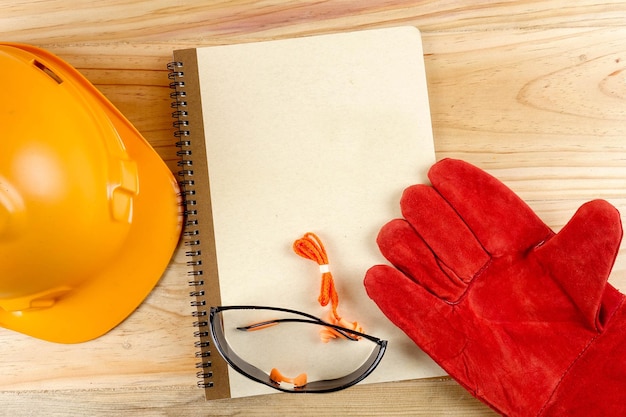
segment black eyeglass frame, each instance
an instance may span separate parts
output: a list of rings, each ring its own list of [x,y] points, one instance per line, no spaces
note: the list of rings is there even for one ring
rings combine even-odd
[[[280,391],[291,393],[325,393],[339,391],[354,385],[366,378],[379,364],[386,350],[388,341],[353,330],[332,324],[310,314],[285,308],[260,306],[241,305],[237,306],[227,306],[211,307],[209,321],[212,338],[219,353],[233,369],[250,379]],[[277,382],[273,381],[267,373],[244,360],[233,351],[226,340],[223,323],[215,323],[220,312],[230,310],[267,310],[288,313],[305,317],[301,319],[290,319],[286,321],[318,325],[334,329],[343,334],[352,335],[364,338],[374,343],[376,347],[365,362],[357,369],[347,375],[337,378],[310,382],[300,387],[291,386],[286,387]],[[275,320],[278,322],[286,320]]]

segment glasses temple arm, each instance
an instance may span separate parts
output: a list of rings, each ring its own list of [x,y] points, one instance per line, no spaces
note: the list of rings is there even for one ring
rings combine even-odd
[[[359,337],[363,337],[373,342],[379,344],[381,339],[356,331],[328,323],[320,319],[300,319],[289,318],[285,319],[275,319],[263,321],[244,326],[240,326],[235,329],[245,331],[252,331],[261,330],[278,324],[287,322],[296,323],[305,323],[321,325],[335,330],[349,340],[357,341]]]

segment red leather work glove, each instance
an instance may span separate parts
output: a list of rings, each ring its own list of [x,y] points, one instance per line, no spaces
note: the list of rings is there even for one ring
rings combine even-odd
[[[626,416],[626,309],[623,295],[607,282],[623,235],[618,211],[606,201],[597,200],[584,204],[558,234],[549,229],[522,200],[498,180],[468,163],[447,159],[436,164],[428,171],[432,186],[416,185],[406,189],[400,202],[404,219],[393,220],[383,227],[378,237],[380,251],[395,267],[380,265],[370,268],[365,278],[366,291],[391,321],[401,329],[467,390],[505,416]]]

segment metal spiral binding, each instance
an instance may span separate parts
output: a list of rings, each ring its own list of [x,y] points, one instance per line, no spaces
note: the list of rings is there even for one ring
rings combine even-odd
[[[185,239],[184,244],[187,248],[185,254],[189,259],[186,264],[190,268],[187,273],[189,286],[194,289],[188,293],[192,299],[190,305],[195,309],[192,314],[195,319],[193,325],[197,330],[193,332],[196,339],[194,345],[197,350],[194,356],[200,360],[196,365],[199,388],[210,388],[214,384],[208,379],[212,378],[211,363],[207,358],[211,356],[208,349],[210,342],[206,339],[209,337],[206,307],[206,301],[202,298],[205,294],[203,289],[204,285],[200,246],[200,232],[198,228],[198,222],[195,196],[196,192],[193,177],[193,164],[190,135],[183,66],[183,62],[170,62],[167,66],[169,72],[168,77],[170,81],[169,87],[173,90],[169,95],[172,100],[174,136],[178,139],[176,145],[178,149],[177,154],[180,158],[178,165],[180,169],[177,174],[180,178],[179,183],[184,204],[185,226],[183,234]]]

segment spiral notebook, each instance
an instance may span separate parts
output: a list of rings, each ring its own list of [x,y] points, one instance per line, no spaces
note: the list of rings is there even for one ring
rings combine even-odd
[[[199,385],[205,389],[207,399],[247,396],[275,392],[232,371],[213,348],[206,319],[209,306],[247,304],[286,307],[322,316],[324,310],[318,303],[319,274],[311,264],[295,255],[291,249],[292,242],[307,232],[315,232],[325,243],[344,315],[359,321],[367,333],[389,340],[388,350],[379,367],[363,383],[410,379],[442,375],[442,371],[382,315],[366,294],[362,282],[367,268],[383,261],[376,245],[376,236],[382,224],[399,215],[399,199],[405,186],[426,180],[426,171],[435,159],[420,31],[413,27],[399,27],[242,44],[206,47],[174,51],[174,61],[169,65],[175,121],[187,215],[185,234],[195,324]]]

